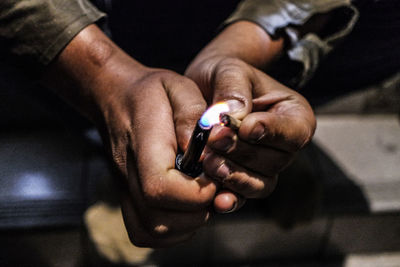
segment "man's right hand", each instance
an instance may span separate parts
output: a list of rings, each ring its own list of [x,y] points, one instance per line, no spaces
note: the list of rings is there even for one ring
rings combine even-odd
[[[121,192],[123,213],[127,230],[133,243],[139,246],[160,247],[172,245],[190,238],[198,228],[206,223],[210,215],[209,206],[215,196],[216,185],[203,175],[194,179],[174,169],[178,147],[185,150],[196,122],[203,112],[206,106],[200,91],[192,81],[171,71],[147,68],[132,59],[115,45],[95,26],[89,26],[77,35],[48,69],[43,82],[53,89],[94,122],[98,126],[109,154],[127,185],[126,189]]]

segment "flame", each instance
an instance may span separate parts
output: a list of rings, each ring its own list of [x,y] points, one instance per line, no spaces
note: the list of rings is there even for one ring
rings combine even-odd
[[[219,124],[221,123],[219,117],[221,113],[225,113],[229,112],[229,107],[227,103],[225,102],[218,102],[207,109],[203,114],[199,121],[200,126],[204,129],[209,129],[213,127],[214,125]]]

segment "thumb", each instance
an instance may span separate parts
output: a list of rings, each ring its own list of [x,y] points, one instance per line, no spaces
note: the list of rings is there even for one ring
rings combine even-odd
[[[221,61],[214,69],[213,78],[210,82],[213,89],[212,102],[213,103],[221,101],[227,101],[231,110],[230,113],[240,120],[252,111],[252,81],[254,74],[250,66],[241,60],[228,58]]]
[[[198,120],[206,108],[206,103],[199,89],[195,83],[186,77],[180,76],[179,81],[169,84],[165,84],[165,86],[168,96],[173,112],[173,117],[178,145],[181,150],[186,150],[188,144],[193,130]]]

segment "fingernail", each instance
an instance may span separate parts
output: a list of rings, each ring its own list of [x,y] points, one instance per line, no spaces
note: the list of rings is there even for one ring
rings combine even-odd
[[[226,211],[221,212],[224,214],[230,213],[236,210],[237,205],[238,205],[237,201],[235,201],[231,209],[230,209]]]
[[[233,141],[232,138],[223,138],[223,139],[216,141],[213,145],[214,148],[221,151],[225,152],[229,150],[232,146],[233,145]]]
[[[226,101],[229,107],[230,112],[236,112],[241,110],[239,109],[241,109],[245,106],[243,102],[240,101],[235,99],[231,99]]]
[[[249,136],[250,139],[254,141],[258,141],[264,136],[265,132],[265,128],[262,124],[258,123],[256,123],[258,124],[254,127]]]
[[[230,174],[230,170],[228,166],[224,163],[222,164],[218,167],[218,168],[216,172],[216,176],[220,178],[225,178],[229,176]]]

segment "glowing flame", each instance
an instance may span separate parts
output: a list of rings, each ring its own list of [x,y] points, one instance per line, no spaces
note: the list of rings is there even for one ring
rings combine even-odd
[[[229,112],[229,107],[227,103],[225,102],[218,102],[207,109],[203,114],[199,121],[200,126],[204,129],[208,129],[212,128],[215,124],[220,124],[220,119],[219,117],[221,113],[225,113]]]

